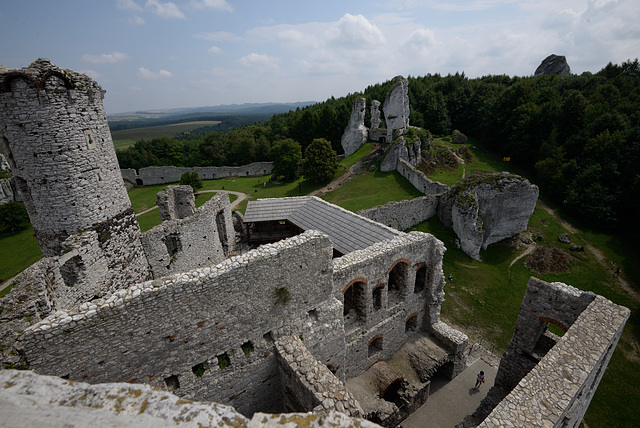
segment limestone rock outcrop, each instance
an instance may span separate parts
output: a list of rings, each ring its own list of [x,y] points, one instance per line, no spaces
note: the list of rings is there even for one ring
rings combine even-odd
[[[342,136],[341,143],[345,153],[345,157],[347,157],[354,153],[367,141],[368,131],[364,125],[366,102],[366,98],[356,98],[349,121],[349,122]]]
[[[126,426],[171,427],[258,427],[302,425],[312,427],[331,426],[360,427],[374,428],[378,424],[333,411],[322,414],[307,413],[273,414],[255,413],[252,419],[248,419],[230,406],[215,403],[188,401],[168,392],[155,389],[147,385],[123,383],[90,384],[65,380],[57,377],[39,375],[29,371],[1,370],[0,375],[0,411],[3,416],[2,424],[8,426],[90,426],[111,427]]]
[[[550,75],[554,74],[561,75],[566,75],[570,74],[570,67],[567,62],[565,56],[560,56],[552,54],[545,58],[537,68],[534,73],[534,77],[538,77],[544,75]]]
[[[4,179],[0,179],[0,206],[8,202],[15,200],[10,178],[6,178]]]
[[[419,139],[416,141],[409,143],[405,143],[403,138],[399,141],[392,145],[388,150],[380,166],[381,171],[384,172],[394,171],[397,169],[398,159],[406,159],[411,165],[418,165],[421,161],[421,144]]]
[[[409,112],[410,114],[408,91],[408,80],[401,76],[396,76],[393,80],[393,86],[386,96],[383,108],[387,129],[387,142],[391,143],[402,134],[405,129],[409,126]],[[399,133],[397,130],[401,130]]]
[[[463,144],[467,143],[468,139],[466,135],[456,129],[452,133],[452,142],[455,144]]]
[[[480,250],[486,249],[488,245],[512,236],[522,231],[526,230],[529,218],[534,211],[539,192],[538,187],[529,183],[527,179],[505,172],[465,178],[452,187],[442,200],[438,210],[438,215],[444,226],[453,228],[458,237],[460,248],[473,259],[480,260]]]
[[[373,100],[370,108],[371,118],[371,129],[378,129],[379,127],[381,122],[380,117],[380,107],[381,103],[377,100]]]

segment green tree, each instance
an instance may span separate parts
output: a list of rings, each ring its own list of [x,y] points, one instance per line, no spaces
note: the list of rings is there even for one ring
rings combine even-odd
[[[302,150],[300,144],[289,138],[278,142],[274,145],[271,151],[273,162],[273,174],[277,176],[284,176],[287,180],[296,178],[298,176],[299,164],[302,158]]]
[[[301,170],[304,177],[308,180],[316,182],[323,182],[332,179],[339,166],[337,160],[336,152],[331,147],[331,143],[325,139],[314,139],[305,151],[305,157],[301,164]]]
[[[0,232],[5,233],[12,233],[21,230],[26,229],[30,224],[28,215],[24,203],[11,201],[0,206]]]
[[[196,172],[192,171],[190,172],[186,172],[181,175],[180,184],[183,185],[189,185],[193,188],[194,192],[202,188],[203,187],[203,183]]]

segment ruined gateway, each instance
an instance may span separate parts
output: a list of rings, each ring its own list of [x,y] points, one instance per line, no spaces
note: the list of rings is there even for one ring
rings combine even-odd
[[[104,394],[98,405],[117,410],[114,401],[143,416],[164,414],[166,419],[193,425],[198,411],[204,423],[241,426],[277,423],[257,412],[318,412],[327,416],[298,416],[314,427],[333,420],[342,425],[365,424],[348,417],[368,416],[344,381],[374,368],[385,378],[384,361],[394,354],[411,335],[419,334],[440,352],[436,369],[453,379],[464,367],[468,337],[439,320],[443,298],[442,243],[430,234],[400,232],[312,197],[257,202],[245,219],[245,232],[270,231],[270,224],[288,226],[284,238],[243,253],[236,252],[229,198],[223,193],[197,210],[183,214],[184,194],[179,188],[164,196],[167,221],[142,235],[121,179],[102,105],[103,90],[90,78],[39,59],[24,70],[0,69],[0,142],[19,186],[45,258],[28,269],[16,280],[16,286],[2,301],[0,340],[13,352],[2,353],[5,359],[16,358],[34,372],[82,382],[69,385],[66,380],[33,380],[27,375],[4,370],[0,402],[48,381],[56,391],[72,386],[79,409],[97,404],[86,398]],[[534,425],[575,426],[581,422],[630,312],[598,296],[560,284],[548,284],[532,279],[529,286],[541,300],[528,299],[521,309],[522,326],[504,360],[494,403],[488,403],[464,423],[484,426],[529,423],[528,414],[535,414]],[[185,402],[128,385],[101,390],[95,384],[122,382],[148,385],[191,400],[223,402],[236,408]],[[358,227],[339,247],[332,224],[341,222]],[[385,401],[388,390],[402,390],[402,380],[391,376],[380,382],[380,400]],[[568,332],[560,339],[547,332],[548,323],[558,324]],[[382,422],[393,425],[402,414],[393,410]],[[326,228],[320,224],[326,216],[337,219]],[[422,386],[428,396],[428,374]],[[580,347],[588,340],[589,352]],[[518,339],[525,330],[526,340]]]

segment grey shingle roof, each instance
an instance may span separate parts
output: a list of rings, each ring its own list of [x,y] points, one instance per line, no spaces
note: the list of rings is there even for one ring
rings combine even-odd
[[[401,233],[348,211],[315,197],[296,197],[294,198],[260,199],[248,203],[244,218],[245,223],[280,220],[287,220],[304,230],[319,230],[327,234],[332,241],[335,249],[343,254],[362,249],[379,242],[398,236]]]

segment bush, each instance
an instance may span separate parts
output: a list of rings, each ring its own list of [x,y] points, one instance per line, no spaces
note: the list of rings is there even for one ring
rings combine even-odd
[[[30,223],[26,209],[23,203],[12,201],[0,206],[0,233],[11,233],[28,228]]]
[[[194,192],[195,192],[203,187],[203,183],[198,174],[192,171],[193,172],[188,172],[181,174],[180,185],[189,185],[193,188]]]

